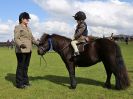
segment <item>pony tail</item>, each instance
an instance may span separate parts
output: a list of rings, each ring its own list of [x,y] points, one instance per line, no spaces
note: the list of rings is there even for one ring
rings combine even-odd
[[[129,85],[130,87],[130,82],[127,71],[123,58],[121,54],[121,51],[119,46],[117,44],[116,47],[116,60],[117,68],[115,76],[116,74],[116,87],[115,85],[116,89],[120,90],[121,89],[126,89]]]

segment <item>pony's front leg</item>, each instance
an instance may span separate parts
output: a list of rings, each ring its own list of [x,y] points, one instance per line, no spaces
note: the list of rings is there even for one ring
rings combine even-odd
[[[75,89],[77,85],[76,78],[75,77],[75,73],[74,73],[70,71],[69,76],[70,74],[70,79],[71,87],[69,88],[74,89]]]
[[[74,89],[75,89],[77,85],[76,79],[75,76],[75,66],[74,65],[70,65],[70,63],[67,67],[67,68],[69,72],[70,81],[71,87],[69,88]]]

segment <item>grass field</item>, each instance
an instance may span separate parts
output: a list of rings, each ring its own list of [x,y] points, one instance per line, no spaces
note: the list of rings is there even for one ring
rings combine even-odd
[[[94,66],[86,68],[76,68],[76,75],[78,84],[76,89],[75,90],[69,89],[69,80],[68,73],[66,69],[64,64],[58,54],[54,53],[48,53],[44,56],[47,62],[47,66],[42,60],[42,64],[40,67],[40,58],[37,54],[35,48],[33,51],[31,60],[28,75],[29,73],[30,84],[31,82],[32,86],[26,89],[17,89],[15,86],[15,81],[16,63],[16,59],[14,50],[9,50],[6,48],[0,48],[0,99],[133,99],[133,82],[131,82],[131,86],[126,90],[119,91],[114,89],[114,88],[109,90],[103,87],[104,83],[106,79],[106,75],[103,64],[99,63]],[[121,48],[123,56],[124,59],[127,66],[128,71],[131,81],[133,81],[133,42],[131,43],[130,41],[129,45],[125,45],[125,43],[120,43]],[[111,81],[111,82],[113,86],[115,81],[113,75]]]

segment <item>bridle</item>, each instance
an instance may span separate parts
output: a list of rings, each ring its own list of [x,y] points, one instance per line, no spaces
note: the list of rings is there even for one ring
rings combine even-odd
[[[48,51],[53,50],[53,41],[50,36],[48,39]],[[46,64],[47,67],[47,63],[44,57],[42,56],[44,55],[41,55],[40,60],[40,67],[41,65],[41,57]],[[68,44],[61,49],[59,50],[62,51],[70,45],[70,43]],[[41,49],[41,50],[45,52],[45,50],[43,46],[39,48]]]
[[[48,46],[48,50],[49,52],[52,48],[53,51],[53,41],[50,36],[48,39],[48,44],[49,48]],[[68,44],[61,49],[59,50],[62,51],[70,45],[70,43]],[[41,51],[42,49],[45,53],[45,51],[44,47],[41,47]]]
[[[48,51],[52,49],[53,49],[52,39],[50,38],[48,38]],[[45,52],[45,50],[43,46],[39,48]]]
[[[50,37],[48,40],[48,44],[49,46],[48,51],[54,48],[51,47],[53,47],[52,44],[52,39]],[[47,63],[44,57],[42,56],[44,55],[41,55],[40,60],[40,67],[41,65],[41,57],[46,64],[47,67]],[[45,51],[44,47],[40,47],[40,49],[44,51],[45,53]]]

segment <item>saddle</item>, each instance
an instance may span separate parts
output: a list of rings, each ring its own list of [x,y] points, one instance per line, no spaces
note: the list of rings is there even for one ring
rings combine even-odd
[[[85,36],[85,42],[81,42],[77,44],[77,45],[79,52],[84,52],[87,47],[88,46],[89,46],[91,42],[93,42],[95,38],[91,36],[87,36],[86,38]]]
[[[78,43],[77,45],[79,52],[84,52],[87,45],[88,47],[89,43],[87,42],[80,42],[82,43]]]

